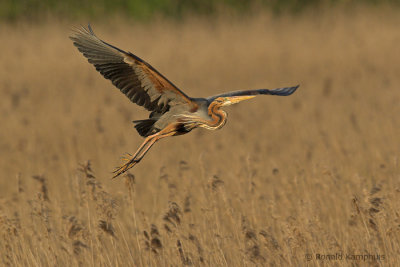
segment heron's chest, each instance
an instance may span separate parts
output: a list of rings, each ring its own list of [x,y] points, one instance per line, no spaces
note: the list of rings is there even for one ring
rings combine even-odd
[[[205,107],[204,109],[200,109],[193,113],[191,115],[198,118],[200,120],[205,120],[207,121],[212,119],[211,114],[210,116],[209,112]]]

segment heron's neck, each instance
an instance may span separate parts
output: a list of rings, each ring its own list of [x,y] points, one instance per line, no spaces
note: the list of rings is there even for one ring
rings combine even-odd
[[[202,127],[211,130],[216,130],[221,128],[225,125],[227,116],[226,112],[220,109],[221,108],[213,103],[209,106],[208,110],[210,117],[211,115],[211,120],[208,120],[204,122],[206,123],[202,125]]]

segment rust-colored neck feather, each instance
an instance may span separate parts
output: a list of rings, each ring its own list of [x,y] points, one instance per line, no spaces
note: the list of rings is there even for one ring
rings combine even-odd
[[[219,103],[215,102],[214,102],[209,105],[208,110],[209,115],[211,116],[211,120],[205,121],[205,123],[201,126],[204,128],[211,130],[216,130],[221,128],[225,125],[227,116],[226,112],[220,109],[220,107]]]

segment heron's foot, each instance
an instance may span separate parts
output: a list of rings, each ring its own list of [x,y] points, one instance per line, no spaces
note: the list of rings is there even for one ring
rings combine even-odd
[[[127,152],[128,153],[126,153],[120,158],[124,161],[131,161],[133,158],[132,154],[131,154]]]
[[[124,173],[136,165],[140,160],[141,159],[132,158],[130,159],[126,157],[123,157],[123,160],[127,161],[126,163],[118,167],[113,171],[114,175],[112,178],[115,178]]]

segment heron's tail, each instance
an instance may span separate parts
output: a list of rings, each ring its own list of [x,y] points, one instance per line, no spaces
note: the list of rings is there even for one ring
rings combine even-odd
[[[151,119],[139,120],[134,121],[132,122],[136,125],[134,126],[138,132],[141,136],[146,137],[154,133],[154,127],[153,129],[154,123],[158,120],[153,119],[149,118]]]

